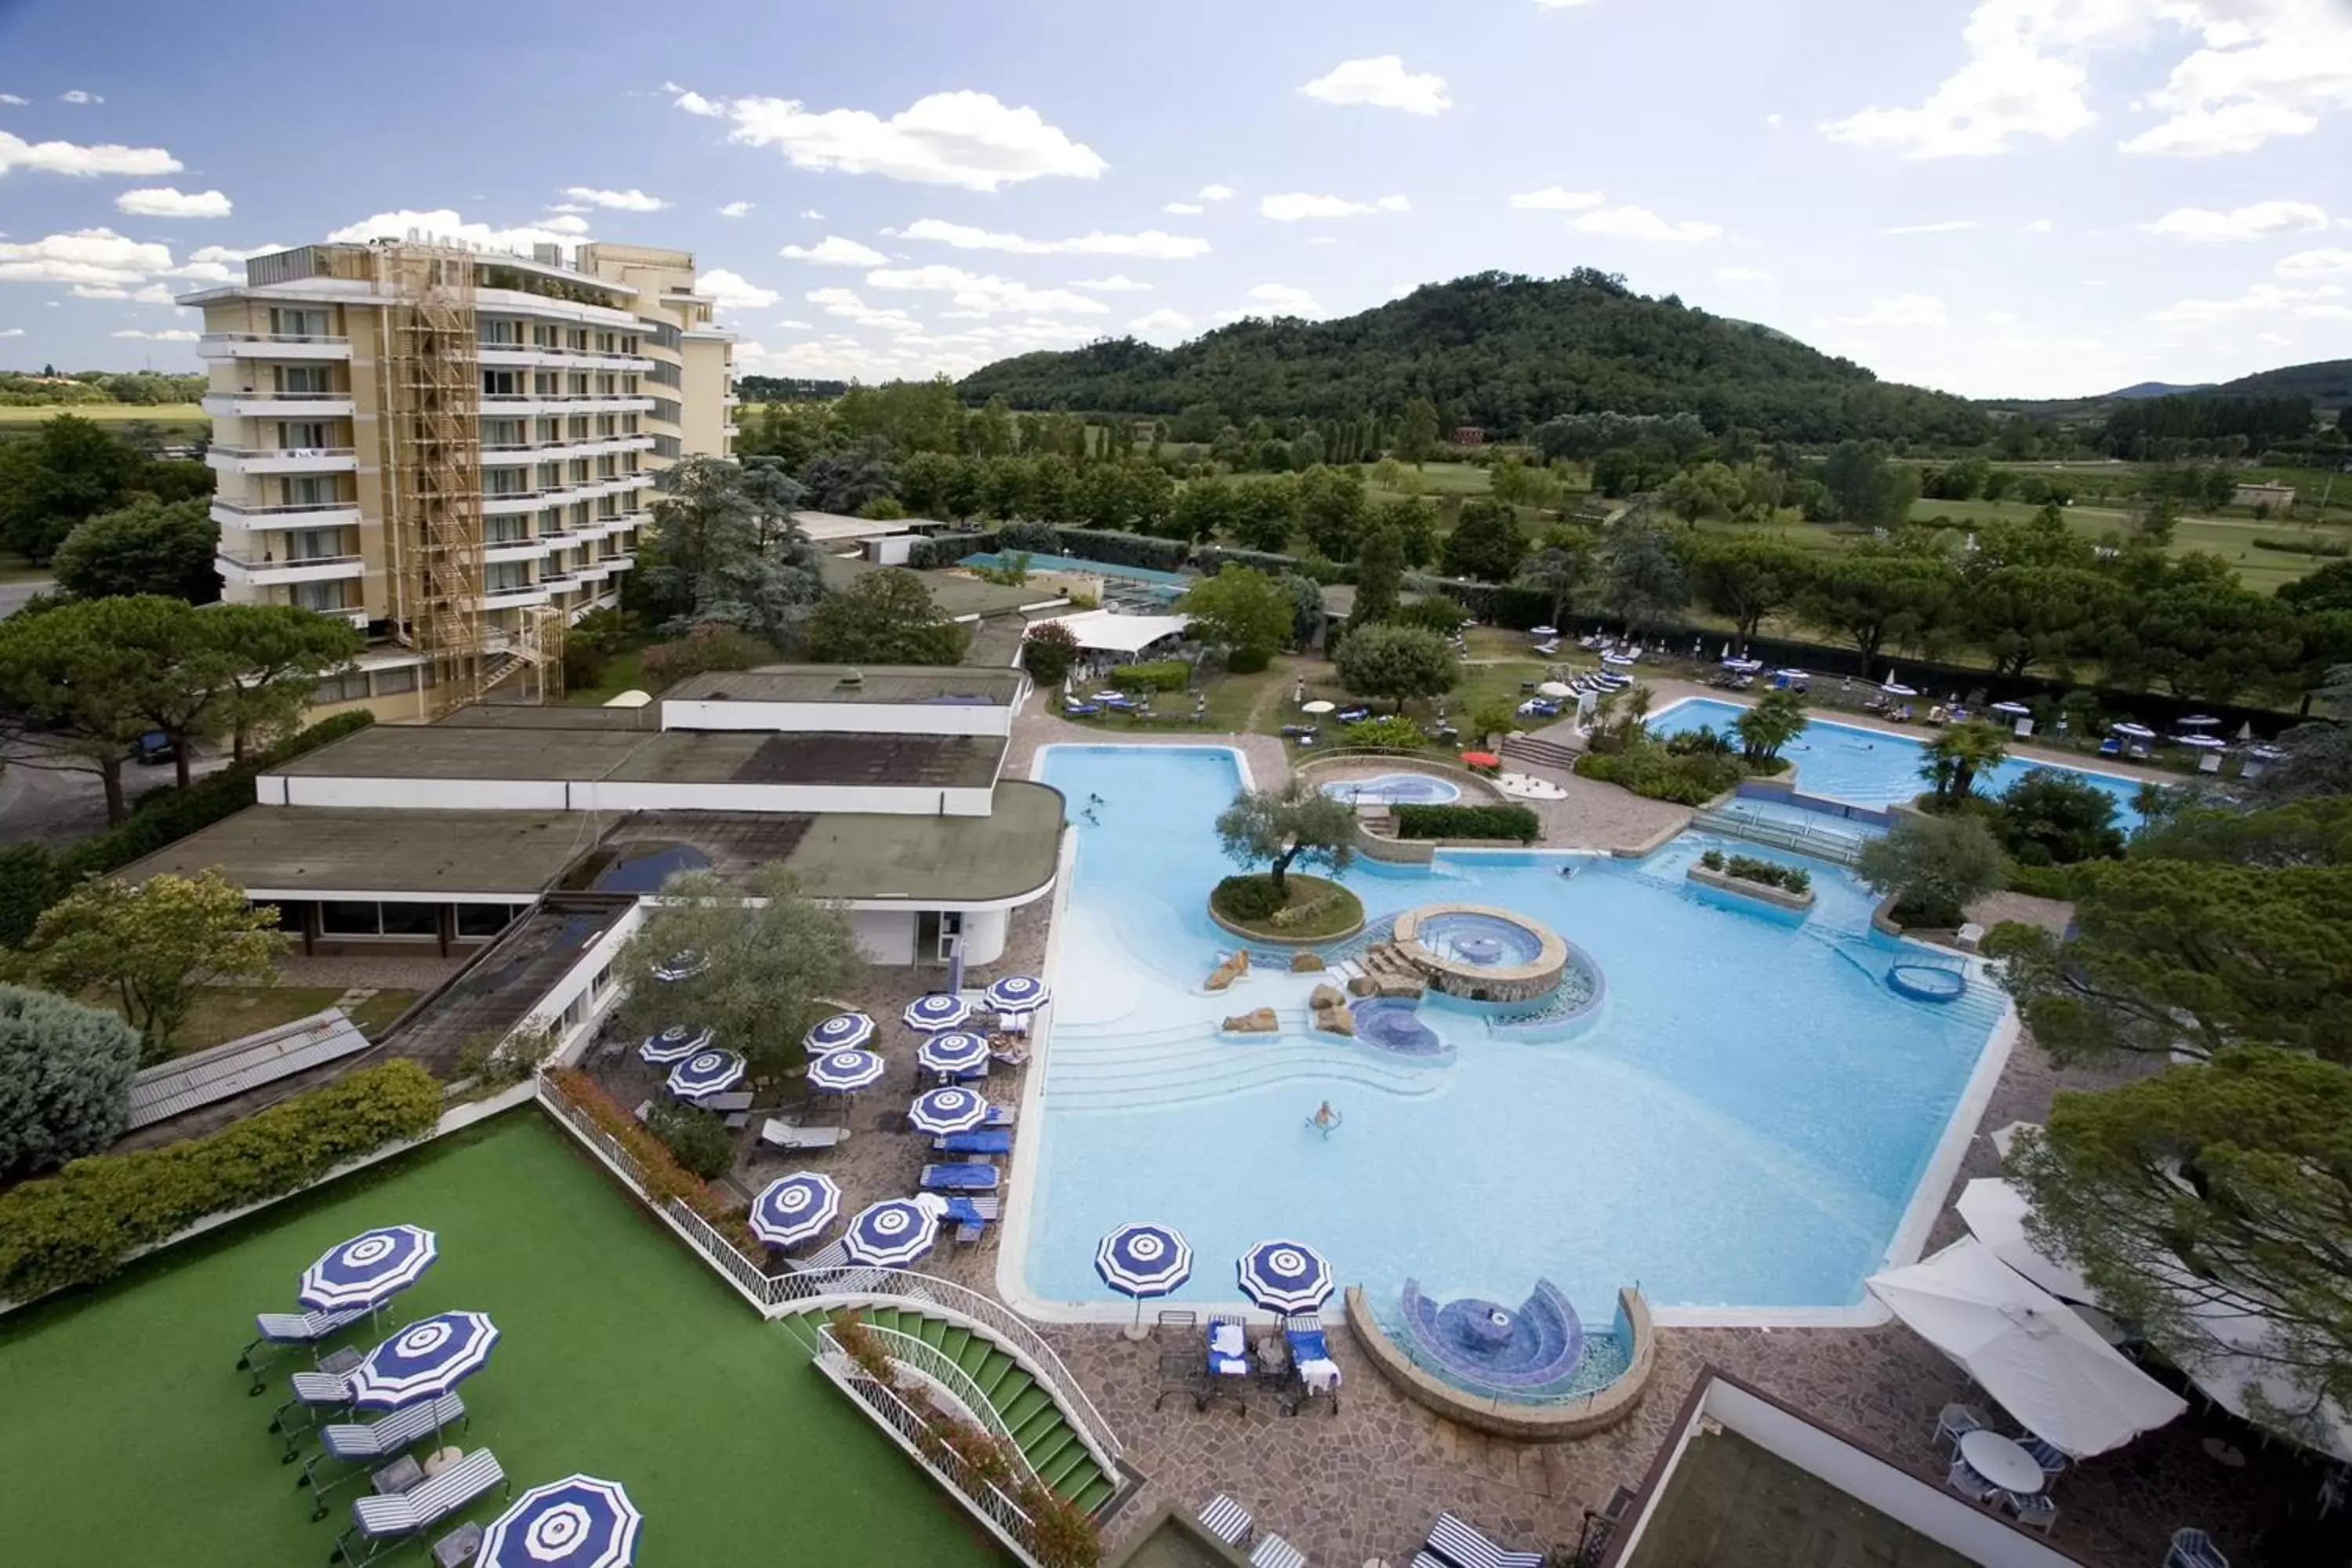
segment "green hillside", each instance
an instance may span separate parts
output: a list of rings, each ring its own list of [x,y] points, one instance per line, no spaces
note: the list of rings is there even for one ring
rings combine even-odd
[[[2242,396],[2277,396],[2307,398],[2320,409],[2337,410],[2352,405],[2352,359],[2311,363],[2259,373],[2209,389],[2212,395]]]
[[[1210,403],[1229,418],[1306,416],[1334,419],[1395,414],[1417,397],[1435,403],[1444,426],[1473,426],[1512,437],[1559,414],[1587,412],[1663,415],[1695,411],[1713,427],[1749,426],[1771,439],[1808,442],[1876,437],[1941,445],[1978,443],[1990,430],[1985,414],[1958,397],[1882,382],[1854,363],[1825,355],[1778,331],[1633,292],[1615,278],[1581,268],[1566,279],[1540,279],[1491,272],[1432,285],[1366,312],[1330,321],[1246,320],[1170,350],[1127,339],[1015,357],[983,367],[960,384],[960,395],[974,404],[1001,395],[1013,407],[1163,415]]]

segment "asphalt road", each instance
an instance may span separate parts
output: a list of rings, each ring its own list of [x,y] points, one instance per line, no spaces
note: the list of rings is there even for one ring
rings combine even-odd
[[[54,588],[54,580],[45,579],[0,583],[0,619],[12,614],[35,595]]]
[[[102,831],[106,826],[102,786],[96,773],[30,767],[10,760],[0,751],[0,844],[37,842],[55,847],[64,846]],[[131,762],[123,769],[124,789],[131,801],[173,781],[174,770],[167,762],[151,766]],[[226,754],[196,757],[192,773],[198,778],[228,764]]]

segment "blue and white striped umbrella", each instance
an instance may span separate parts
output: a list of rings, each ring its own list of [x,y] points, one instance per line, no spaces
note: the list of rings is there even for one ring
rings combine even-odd
[[[577,1473],[562,1480],[528,1490],[486,1529],[473,1568],[629,1568],[643,1518],[620,1485]]]
[[[879,1267],[899,1267],[919,1259],[937,1241],[938,1219],[929,1208],[911,1199],[891,1199],[871,1205],[851,1219],[842,1241],[851,1261]]]
[[[658,1034],[646,1037],[639,1048],[640,1059],[650,1065],[666,1065],[684,1060],[709,1047],[712,1043],[713,1032],[708,1027],[681,1023],[669,1026]]]
[[[957,1028],[968,1019],[971,1011],[971,1004],[958,993],[931,993],[919,997],[909,1004],[904,1012],[904,1021],[910,1027],[926,1033]]]
[[[372,1229],[340,1244],[318,1258],[301,1276],[298,1295],[299,1304],[311,1310],[332,1311],[375,1307],[417,1280],[437,1258],[437,1242],[434,1232],[406,1224]]]
[[[955,1087],[945,1087],[930,1090],[916,1098],[909,1108],[909,1121],[918,1131],[934,1135],[946,1135],[975,1129],[985,1121],[991,1107],[984,1097],[971,1089]]]
[[[831,1177],[813,1173],[802,1173],[774,1180],[757,1195],[749,1216],[750,1228],[760,1240],[772,1247],[792,1247],[813,1238],[839,1215],[842,1200],[840,1187]]]
[[[984,994],[984,1004],[988,1008],[1001,1013],[1014,1014],[1032,1012],[1043,1007],[1050,1001],[1050,994],[1043,980],[1024,974],[1000,977],[988,986]]]
[[[917,1065],[924,1070],[957,1074],[971,1071],[988,1061],[991,1048],[985,1037],[966,1031],[946,1031],[928,1037],[918,1049]]]
[[[1310,1247],[1294,1241],[1276,1240],[1259,1243],[1238,1261],[1238,1280],[1243,1292],[1260,1308],[1284,1313],[1313,1311],[1320,1307],[1332,1292],[1333,1280],[1328,1262]]]
[[[500,1332],[486,1314],[457,1310],[411,1323],[371,1351],[352,1376],[355,1405],[364,1410],[392,1410],[449,1394],[459,1383],[487,1364]]]
[[[703,1051],[677,1065],[668,1075],[667,1086],[675,1095],[691,1100],[720,1092],[740,1080],[747,1069],[746,1058],[733,1051],[715,1048]]]
[[[863,1013],[851,1012],[835,1015],[823,1020],[810,1029],[804,1037],[804,1047],[812,1055],[863,1047],[875,1036],[876,1028],[873,1019]]]
[[[652,972],[656,979],[664,982],[676,982],[694,977],[705,972],[709,966],[709,958],[698,950],[683,949],[656,965]]]
[[[847,1092],[868,1087],[879,1081],[885,1074],[885,1065],[879,1057],[862,1050],[851,1049],[833,1052],[814,1060],[808,1068],[807,1080],[812,1089],[832,1092]]]
[[[1104,1237],[1098,1247],[1095,1267],[1107,1285],[1139,1300],[1168,1295],[1188,1280],[1192,1266],[1192,1250],[1181,1234],[1171,1226],[1139,1221],[1122,1226]]]

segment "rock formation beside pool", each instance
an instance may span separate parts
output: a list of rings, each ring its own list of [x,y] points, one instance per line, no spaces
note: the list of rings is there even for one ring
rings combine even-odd
[[[1320,954],[1312,951],[1301,951],[1291,955],[1289,966],[1292,973],[1307,973],[1323,971],[1326,966],[1325,962]]]
[[[1250,971],[1249,954],[1245,949],[1237,949],[1213,970],[1205,984],[1205,988],[1213,992],[1225,990],[1237,979]]]
[[[1246,1014],[1226,1017],[1219,1026],[1223,1032],[1231,1034],[1278,1034],[1281,1028],[1275,1009],[1262,1006]]]
[[[1312,1026],[1319,1032],[1353,1037],[1355,1031],[1353,1017],[1343,998],[1333,991],[1334,1000],[1327,1005],[1319,1002],[1311,1008]]]

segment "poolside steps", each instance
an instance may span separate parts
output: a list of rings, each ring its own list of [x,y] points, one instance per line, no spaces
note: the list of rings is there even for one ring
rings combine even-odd
[[[982,1394],[1039,1479],[1060,1495],[1090,1512],[1108,1502],[1118,1490],[1116,1480],[1097,1465],[1046,1387],[991,1340],[961,1324],[907,1307],[872,1307],[858,1313],[861,1320],[874,1326],[919,1338],[961,1369]],[[811,1350],[817,1348],[814,1330],[821,1318],[782,1320],[797,1340]]]
[[[1820,827],[1727,809],[1703,811],[1693,819],[1692,829],[1741,839],[1851,867],[1858,862],[1865,839],[1864,835],[1824,826]]]
[[[1557,742],[1541,739],[1534,734],[1507,734],[1502,742],[1500,753],[1507,761],[1572,773],[1579,753],[1575,749]]]
[[[1379,994],[1417,999],[1425,994],[1428,985],[1425,973],[1399,949],[1393,942],[1369,946],[1354,962],[1359,972],[1380,986]]]
[[[1066,1034],[1056,1037],[1045,1093],[1055,1109],[1111,1110],[1202,1102],[1299,1081],[1349,1083],[1405,1099],[1437,1092],[1443,1086],[1442,1075],[1376,1056],[1369,1047],[1286,1036],[1246,1041],[1209,1037],[1197,1027],[1173,1039],[1089,1039]]]

